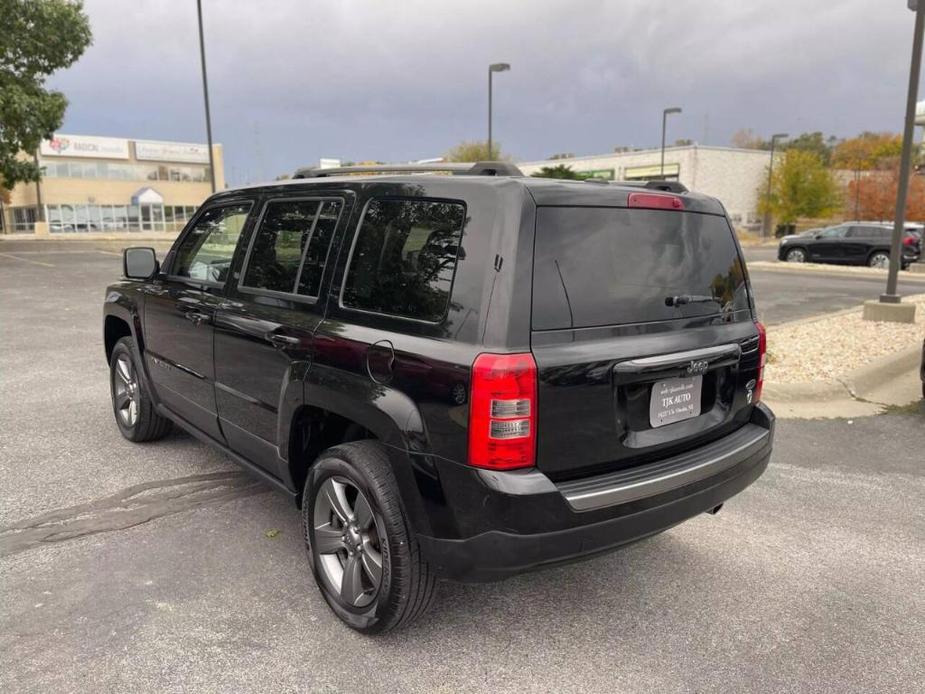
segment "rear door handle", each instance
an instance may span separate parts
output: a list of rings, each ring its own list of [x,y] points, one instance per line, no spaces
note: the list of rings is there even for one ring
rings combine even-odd
[[[281,349],[287,347],[297,346],[301,344],[301,339],[297,337],[275,333],[267,333],[267,339],[277,348]]]
[[[193,323],[194,325],[198,326],[204,323],[209,323],[211,316],[208,314],[195,311],[185,311],[184,314],[185,318]]]

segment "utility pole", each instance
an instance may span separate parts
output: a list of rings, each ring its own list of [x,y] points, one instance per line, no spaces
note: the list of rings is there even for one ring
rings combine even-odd
[[[900,303],[900,297],[897,292],[898,274],[901,261],[902,243],[905,221],[906,200],[908,192],[918,83],[920,78],[923,38],[925,31],[925,0],[908,0],[908,6],[916,12],[915,17],[912,53],[901,156],[898,189],[886,292],[880,296],[880,303]]]
[[[667,116],[670,114],[680,114],[683,110],[679,107],[670,107],[663,110],[661,141],[660,178],[664,181],[664,169],[666,134],[666,126]]]
[[[41,175],[36,180],[35,184],[36,186],[36,221],[43,222],[45,221],[44,208],[41,187]],[[38,151],[33,153],[34,162],[37,168],[39,167],[39,162]]]
[[[770,232],[771,218],[770,205],[772,182],[772,178],[776,141],[779,139],[784,139],[788,137],[788,133],[777,133],[772,135],[770,143],[770,157],[766,199],[766,209],[762,226],[762,236],[767,237],[771,235]]]
[[[206,122],[208,149],[210,169],[211,185],[212,192],[216,193],[216,181],[212,137],[210,109],[209,98],[204,40],[202,9],[202,4],[201,0],[197,0],[197,7],[201,63]]]

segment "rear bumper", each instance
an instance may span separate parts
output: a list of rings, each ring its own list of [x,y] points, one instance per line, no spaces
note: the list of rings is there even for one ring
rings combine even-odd
[[[433,568],[443,577],[466,582],[492,581],[546,566],[574,561],[641,540],[720,505],[755,481],[768,466],[773,440],[774,416],[768,408],[759,404],[746,431],[736,433],[691,453],[627,472],[556,485],[536,471],[482,479],[494,495],[501,495],[507,507],[505,517],[511,519],[528,512],[541,514],[540,520],[532,525],[537,532],[513,532],[508,529],[491,529],[467,538],[453,539],[419,536],[421,548]]]

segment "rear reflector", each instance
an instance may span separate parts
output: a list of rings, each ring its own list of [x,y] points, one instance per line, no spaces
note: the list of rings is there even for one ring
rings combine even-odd
[[[536,417],[536,365],[531,353],[511,354],[481,354],[475,359],[472,369],[469,421],[469,441],[468,462],[473,466],[498,470],[528,467],[535,465]]]
[[[673,195],[634,192],[629,194],[628,199],[627,206],[633,208],[667,209],[680,210],[684,210],[684,205],[683,201],[680,197]]]
[[[756,386],[754,396],[754,402],[758,402],[762,395],[765,368],[767,357],[767,339],[766,330],[762,323],[756,321],[756,326],[759,333],[759,342],[758,346],[759,360],[759,368]]]

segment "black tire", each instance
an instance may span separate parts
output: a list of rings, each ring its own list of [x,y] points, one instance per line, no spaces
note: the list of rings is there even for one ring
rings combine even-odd
[[[302,507],[303,531],[309,558],[317,585],[334,613],[346,624],[357,631],[368,634],[383,633],[409,624],[424,614],[434,599],[436,579],[424,558],[402,510],[398,487],[387,456],[382,446],[374,441],[357,441],[332,447],[321,454],[311,469],[306,481]],[[324,491],[332,481],[340,481],[344,490],[355,486],[354,508],[358,508],[360,492],[371,508],[376,536],[376,544],[381,560],[381,577],[375,592],[370,590],[371,603],[358,608],[346,602],[333,584],[328,563],[322,564],[322,556],[329,563],[334,556],[346,570],[347,554],[316,553],[316,503],[322,516],[326,511]],[[330,530],[337,518],[328,527],[319,525],[317,530],[335,534],[341,530]]]
[[[135,356],[134,343],[131,337],[123,337],[114,346],[110,359],[110,382],[113,411],[117,425],[122,435],[128,440],[139,443],[161,439],[171,431],[172,423],[157,413],[141,377]],[[134,403],[134,418],[130,415],[126,416],[126,408],[120,407],[126,396]],[[131,388],[126,392],[127,378],[125,378],[124,367],[126,363],[130,365]]]

